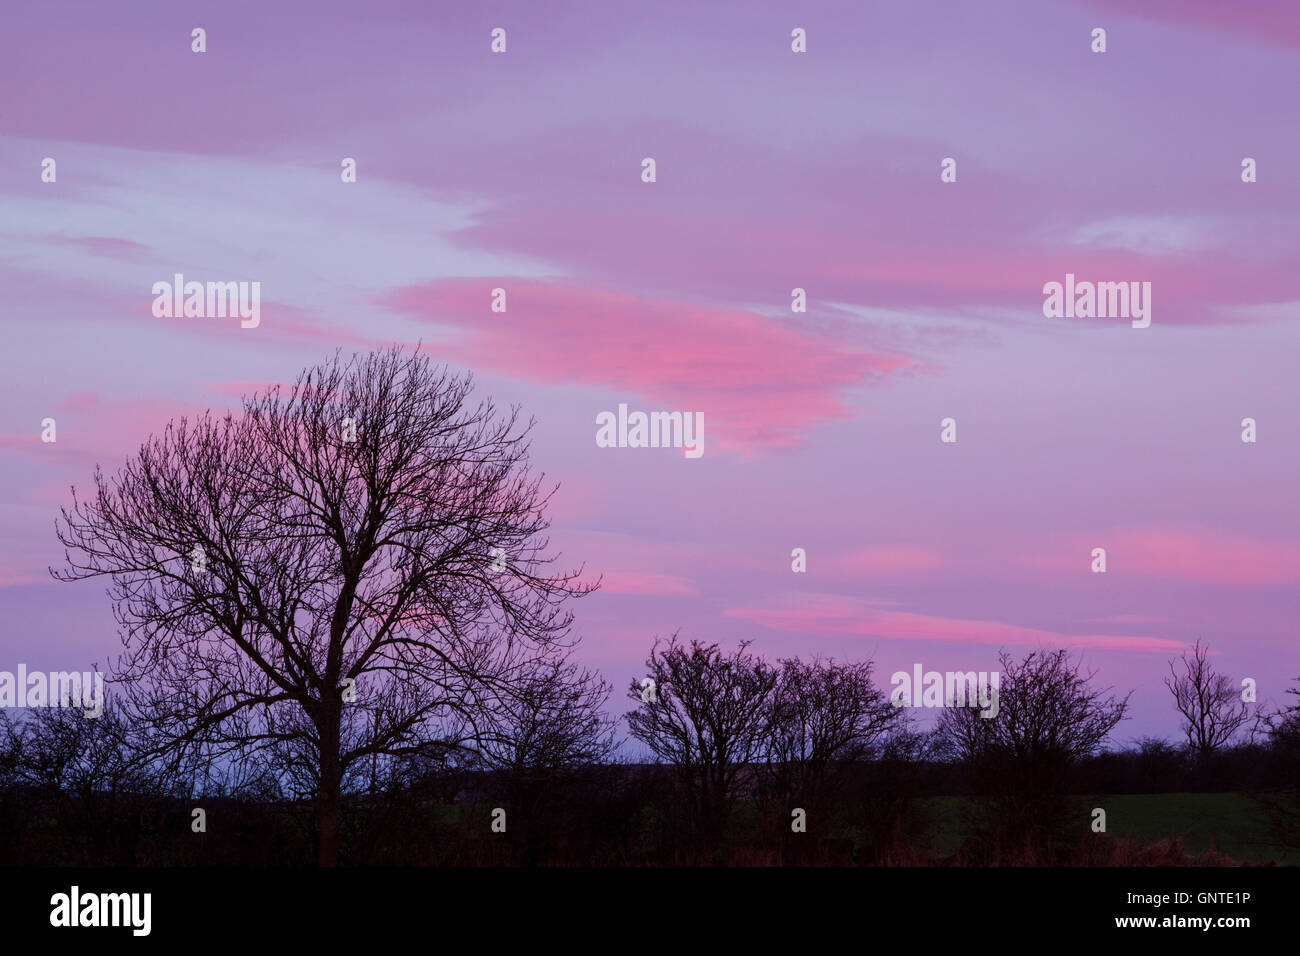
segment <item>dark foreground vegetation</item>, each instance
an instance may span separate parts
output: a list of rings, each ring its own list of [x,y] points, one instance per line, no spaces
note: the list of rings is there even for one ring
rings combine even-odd
[[[1283,843],[1269,816],[1271,803],[1243,793],[1140,794],[1074,798],[1076,832],[1050,860],[1013,841],[999,847],[982,834],[996,829],[978,798],[918,795],[890,806],[885,799],[865,796],[834,815],[825,833],[790,834],[767,823],[757,803],[741,804],[721,845],[703,860],[681,836],[671,807],[652,797],[657,768],[631,767],[590,774],[589,785],[558,790],[556,802],[522,817],[505,801],[509,825],[506,833],[491,832],[493,802],[442,803],[420,790],[351,799],[343,810],[342,862],[346,865],[480,866],[485,865],[833,865],[1091,865],[1148,866],[1266,864],[1300,865],[1300,847]],[[312,866],[316,861],[312,804],[225,797],[190,799],[130,793],[73,795],[23,788],[0,794],[0,866]],[[1110,833],[1090,832],[1090,810],[1108,807]],[[206,833],[192,833],[192,808],[206,809]],[[485,779],[483,796],[498,788]]]
[[[1029,842],[1022,818],[1004,816],[1000,798],[975,793],[969,768],[963,761],[940,761],[902,749],[836,768],[842,796],[806,818],[806,832],[793,832],[790,805],[763,791],[769,775],[760,765],[743,769],[721,829],[702,839],[673,768],[652,764],[612,764],[508,770],[410,764],[401,776],[345,798],[341,816],[340,863],[359,866],[642,865],[1157,865],[1300,864],[1296,761],[1271,743],[1232,747],[1200,760],[1162,741],[1146,741],[1131,750],[1101,753],[1080,762],[1070,776],[1069,791],[1045,801],[1055,820]],[[38,732],[34,721],[5,722],[6,746],[0,757],[0,866],[309,866],[318,862],[313,800],[293,799],[263,779],[197,793],[178,779],[131,770],[107,740],[114,728],[66,710],[40,713],[43,723],[82,730],[77,737]],[[1094,810],[1106,811],[1106,832],[1094,831]],[[494,810],[504,810],[504,832],[494,832]],[[915,734],[912,748],[932,747],[934,739]],[[194,810],[204,811],[200,830]]]

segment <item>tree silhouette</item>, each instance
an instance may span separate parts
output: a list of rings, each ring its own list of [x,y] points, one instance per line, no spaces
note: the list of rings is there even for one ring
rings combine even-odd
[[[687,824],[696,852],[716,851],[739,788],[741,773],[761,759],[766,745],[772,698],[778,673],[761,658],[747,652],[748,642],[744,642],[730,655],[716,645],[694,640],[684,647],[674,634],[662,649],[657,639],[646,661],[647,675],[653,686],[634,679],[628,693],[640,705],[626,715],[631,735],[646,745],[656,757],[673,768],[686,815]]]
[[[1070,825],[1074,819],[1069,799],[1070,776],[1083,758],[1094,755],[1127,711],[1128,696],[1119,699],[1091,686],[1092,674],[1082,672],[1063,649],[1034,651],[1018,661],[1004,651],[998,656],[1001,669],[996,715],[985,719],[975,707],[947,706],[939,714],[935,732],[941,745],[966,765],[969,783],[986,798],[990,818],[982,823],[981,836],[988,840],[987,852],[1000,860],[1049,858],[1080,828]]]
[[[479,715],[540,659],[568,645],[571,618],[564,601],[594,589],[575,572],[551,572],[544,509],[551,494],[529,473],[527,434],[516,407],[501,414],[490,399],[471,404],[472,379],[435,366],[426,357],[394,349],[332,360],[304,371],[288,390],[278,386],[243,400],[243,414],[173,420],[110,478],[96,467],[94,496],[64,509],[58,527],[68,567],[52,574],[63,581],[107,575],[125,650],[116,672],[133,710],[163,751],[203,751],[213,759],[266,758],[315,796],[318,864],[338,863],[341,795],[382,761],[472,740]]]
[[[1300,848],[1300,677],[1293,678],[1294,685],[1286,690],[1287,695],[1296,697],[1296,702],[1265,716],[1263,721],[1270,745],[1270,762],[1280,783],[1272,792],[1255,795],[1263,806],[1280,844],[1292,848]]]
[[[786,822],[792,808],[799,807],[825,821],[831,808],[841,801],[848,773],[856,764],[877,755],[888,734],[904,725],[905,711],[891,705],[887,695],[872,684],[872,663],[785,659],[780,664],[770,719],[766,752],[767,796]]]
[[[1190,653],[1169,662],[1171,674],[1164,681],[1174,698],[1176,706],[1183,719],[1182,727],[1190,752],[1200,760],[1225,747],[1250,719],[1250,715],[1239,691],[1228,676],[1216,672],[1208,659],[1209,649],[1198,640]]]
[[[535,862],[543,848],[565,842],[582,823],[567,813],[571,791],[585,773],[614,759],[616,748],[614,721],[603,711],[613,687],[594,673],[566,659],[557,657],[538,662],[531,672],[517,679],[507,693],[501,695],[491,713],[481,722],[475,746],[484,766],[495,772],[499,789],[510,806],[511,831],[527,862]]]

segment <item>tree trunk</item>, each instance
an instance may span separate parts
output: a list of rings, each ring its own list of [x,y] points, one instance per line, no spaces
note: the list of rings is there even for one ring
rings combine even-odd
[[[337,708],[328,708],[322,727],[318,728],[321,745],[318,794],[316,808],[316,818],[318,861],[319,867],[334,867],[338,865],[339,855],[339,830],[341,795],[341,771],[339,757],[340,717]]]

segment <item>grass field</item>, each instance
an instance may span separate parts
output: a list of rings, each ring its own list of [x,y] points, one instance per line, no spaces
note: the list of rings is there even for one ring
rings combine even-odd
[[[1131,839],[1138,847],[1176,838],[1187,853],[1198,854],[1213,850],[1242,863],[1271,863],[1300,866],[1300,850],[1270,845],[1273,837],[1268,821],[1260,806],[1248,796],[1235,793],[1177,793],[1122,795],[1082,798],[1088,808],[1102,807],[1107,813],[1107,832],[1117,840]],[[935,864],[952,858],[961,846],[974,805],[968,798],[947,796],[920,799],[926,824],[923,855]],[[458,805],[436,807],[436,816],[442,824],[453,824],[482,816],[480,808]],[[740,825],[758,825],[755,808],[742,803],[736,809]],[[862,835],[850,832],[844,834],[860,844]],[[1084,817],[1083,827],[1088,827],[1090,817]]]
[[[1118,839],[1132,838],[1136,843],[1145,844],[1176,837],[1189,852],[1198,853],[1212,849],[1242,862],[1274,862],[1287,865],[1300,865],[1300,852],[1270,845],[1271,834],[1268,822],[1260,807],[1248,796],[1231,793],[1191,794],[1190,793],[1122,795],[1088,798],[1089,805],[1106,809],[1107,831]],[[955,853],[962,841],[962,820],[969,803],[963,797],[936,797],[924,801],[933,822],[933,851],[942,858]]]

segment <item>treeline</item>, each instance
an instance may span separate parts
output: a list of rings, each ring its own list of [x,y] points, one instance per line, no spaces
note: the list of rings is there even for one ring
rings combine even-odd
[[[1124,716],[1128,700],[1099,687],[1061,650],[1002,657],[997,717],[989,719],[970,707],[947,707],[927,733],[874,682],[871,663],[789,659],[770,662],[744,645],[727,652],[715,644],[672,639],[652,647],[642,676],[628,687],[627,748],[653,755],[653,763],[621,759],[616,724],[604,715],[611,687],[597,676],[565,665],[530,675],[507,708],[496,708],[474,739],[381,761],[354,776],[341,804],[340,861],[354,865],[966,864],[1115,863],[1118,844],[1090,827],[1091,798],[1102,794],[1213,791],[1249,792],[1271,817],[1279,844],[1300,845],[1296,798],[1300,779],[1300,705],[1257,716],[1244,739],[1224,738],[1210,748],[1146,738],[1124,751],[1105,750],[1104,741]],[[94,720],[73,709],[35,709],[14,717],[0,710],[0,863],[7,865],[309,865],[318,858],[315,794],[270,759],[198,762],[157,755],[117,704]],[[935,796],[963,796],[962,847],[939,861],[933,853]]]

